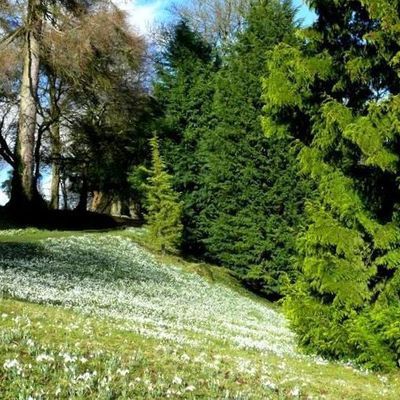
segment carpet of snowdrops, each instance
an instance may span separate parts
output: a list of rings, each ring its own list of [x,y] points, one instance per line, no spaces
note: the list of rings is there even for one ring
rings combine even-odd
[[[96,235],[88,234],[76,237],[52,238],[30,243],[13,241],[22,231],[2,231],[7,243],[0,243],[0,329],[0,399],[96,398],[101,399],[160,398],[216,398],[239,399],[288,398],[336,398],[341,392],[351,398],[354,389],[359,398],[396,398],[398,376],[381,376],[358,370],[349,365],[330,364],[320,358],[303,355],[296,347],[295,338],[282,314],[250,296],[241,295],[229,287],[208,281],[179,267],[160,263],[148,252],[130,240],[111,234]],[[113,349],[108,348],[114,333],[122,338]],[[53,332],[66,339],[55,343],[49,340]],[[44,323],[38,307],[45,307],[48,316]],[[91,338],[99,338],[96,345],[86,342]],[[362,391],[357,391],[354,385],[363,385]],[[16,310],[11,307],[13,301],[18,305]],[[335,376],[337,369],[343,376]]]

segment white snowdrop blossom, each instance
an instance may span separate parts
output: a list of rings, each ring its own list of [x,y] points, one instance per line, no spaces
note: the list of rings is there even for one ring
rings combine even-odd
[[[36,361],[40,363],[41,362],[54,362],[54,358],[52,356],[45,354],[40,354],[36,357]]]
[[[172,383],[177,385],[181,385],[183,381],[181,380],[183,379],[177,376],[176,375],[172,381]]]
[[[6,369],[10,369],[19,368],[20,366],[18,360],[14,359],[10,360],[6,360],[4,364],[3,363],[3,368]]]
[[[189,356],[185,353],[179,358],[184,362],[189,362],[190,360],[190,356]]]
[[[294,388],[290,391],[290,395],[293,397],[299,397],[300,395],[300,389],[297,387]]]
[[[129,370],[127,369],[119,369],[115,372],[118,374],[119,374],[119,375],[124,377],[125,376],[129,373]]]

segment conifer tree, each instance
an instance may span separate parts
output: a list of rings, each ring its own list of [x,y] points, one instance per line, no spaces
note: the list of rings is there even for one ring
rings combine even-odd
[[[295,12],[290,1],[279,2],[262,0],[255,3],[246,19],[246,29],[241,33],[224,61],[224,65],[217,75],[213,109],[215,124],[201,142],[202,173],[200,179],[203,193],[209,193],[208,201],[198,198],[197,202],[202,204],[200,218],[207,255],[212,261],[230,267],[251,287],[274,299],[281,296],[283,282],[295,279],[291,258],[295,252],[295,234],[302,220],[303,200],[308,190],[307,181],[299,177],[296,158],[296,150],[287,139],[265,137],[261,124],[262,104],[261,78],[267,58],[266,52],[279,42],[293,42],[295,29],[294,16]]]
[[[162,153],[174,176],[174,187],[181,193],[184,206],[184,225],[183,248],[233,269],[251,287],[273,298],[281,296],[283,281],[296,279],[290,258],[294,255],[295,234],[302,219],[304,197],[309,184],[297,174],[296,148],[286,139],[266,138],[261,125],[262,105],[260,84],[266,57],[266,51],[281,41],[293,42],[295,33],[294,11],[289,0],[284,2],[260,0],[255,2],[245,24],[246,28],[238,37],[235,44],[220,63],[213,56],[213,50],[183,21],[176,26],[162,59],[155,92],[164,111],[159,128],[163,141]]]
[[[264,82],[266,106],[265,129],[270,134],[289,134],[303,144],[299,158],[304,172],[313,179],[317,187],[317,196],[308,203],[307,208],[310,224],[299,237],[299,267],[302,274],[286,298],[286,309],[302,343],[326,356],[354,359],[370,367],[390,368],[395,366],[400,356],[399,348],[400,332],[397,322],[400,314],[400,271],[399,188],[397,184],[400,172],[396,147],[399,143],[398,130],[399,79],[395,59],[400,49],[395,34],[388,32],[384,3],[364,1],[370,7],[369,12],[361,2],[340,0],[334,2],[312,1],[319,18],[312,28],[304,32],[304,39],[296,46],[280,45],[270,54],[267,77]],[[398,18],[398,9],[389,19]]]
[[[210,194],[203,193],[199,178],[202,167],[199,155],[199,143],[213,126],[213,120],[211,107],[213,98],[214,90],[213,78],[218,67],[218,59],[213,53],[212,47],[197,33],[192,30],[185,21],[180,21],[172,30],[165,32],[166,45],[157,64],[157,77],[154,87],[154,93],[161,111],[157,129],[161,142],[161,151],[167,167],[172,174],[174,187],[180,194],[183,205],[183,249],[197,254],[203,254],[202,243],[203,234],[199,227],[199,218],[201,203],[198,198],[206,199]]]
[[[178,198],[178,194],[172,189],[172,177],[166,172],[164,163],[160,155],[158,141],[155,136],[150,142],[152,151],[152,166],[146,187],[147,191],[147,214],[146,218],[148,229],[148,236],[152,244],[157,248],[163,252],[176,250],[180,244],[182,233],[182,226],[181,222],[182,206]]]

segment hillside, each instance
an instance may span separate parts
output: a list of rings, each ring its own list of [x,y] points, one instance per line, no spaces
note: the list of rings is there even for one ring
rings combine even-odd
[[[133,399],[193,398],[260,399],[305,398],[346,399],[397,399],[400,388],[400,375],[380,375],[347,365],[328,362],[318,357],[306,355],[296,347],[295,338],[278,308],[236,287],[231,277],[224,275],[224,270],[195,264],[176,259],[155,256],[133,241],[129,232],[85,233],[77,234],[31,230],[7,230],[0,233],[0,394],[2,399]]]

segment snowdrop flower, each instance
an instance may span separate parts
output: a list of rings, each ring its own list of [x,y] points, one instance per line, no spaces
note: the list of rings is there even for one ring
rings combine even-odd
[[[91,373],[90,371],[86,371],[85,373],[80,375],[75,379],[80,380],[81,380],[85,382],[89,381],[97,375],[97,373],[98,372],[94,371]]]
[[[115,372],[118,374],[123,377],[127,375],[129,372],[129,370],[127,369],[119,369]]]
[[[300,389],[296,387],[294,388],[290,391],[290,395],[293,397],[299,397],[300,395]]]
[[[180,358],[183,362],[187,362],[190,361],[190,356],[188,356],[185,352]]]
[[[378,376],[378,378],[381,382],[386,384],[387,382],[388,384],[388,377],[386,376]]]
[[[12,369],[16,369],[20,368],[20,364],[18,360],[14,359],[10,360],[6,360],[4,364],[3,363],[3,368],[7,370]]]
[[[36,359],[37,362],[53,362],[54,360],[54,358],[53,357],[46,354],[41,354],[37,356]]]
[[[183,381],[182,380],[180,377],[176,376],[175,376],[172,382],[172,383],[177,385],[181,385]]]
[[[270,381],[267,381],[263,382],[263,385],[269,389],[273,391],[276,391],[277,389],[277,385],[274,383]]]

